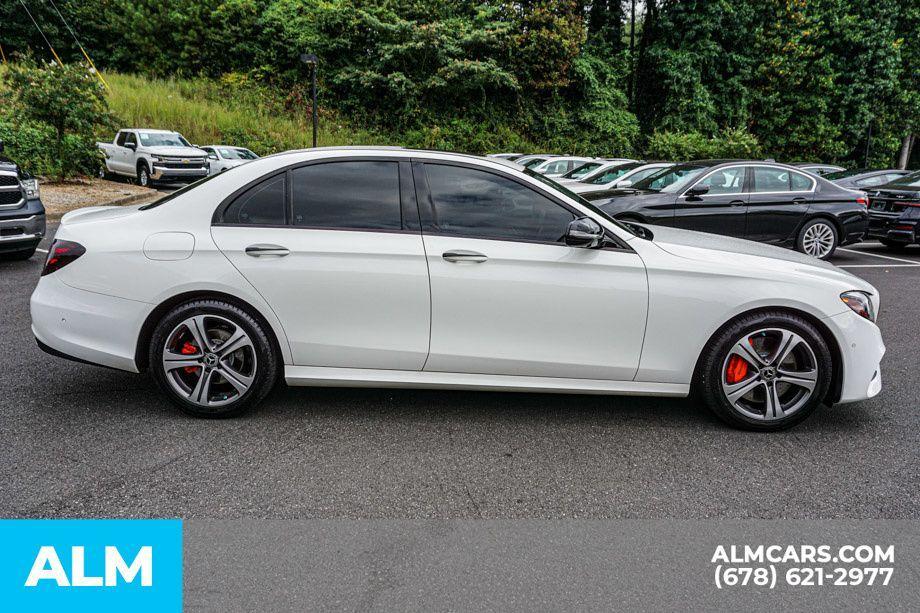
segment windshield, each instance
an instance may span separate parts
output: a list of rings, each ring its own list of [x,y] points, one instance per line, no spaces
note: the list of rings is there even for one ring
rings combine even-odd
[[[876,172],[872,170],[862,169],[850,169],[852,170],[847,170],[832,172],[825,174],[824,177],[830,180],[834,180],[846,178],[862,174]]]
[[[562,178],[571,179],[579,179],[585,176],[592,171],[598,168],[602,165],[600,162],[587,162],[562,175]]]
[[[524,165],[525,168],[532,168],[541,164],[549,158],[534,158],[525,162]]]
[[[636,236],[641,236],[641,235],[615,219],[580,196],[557,182],[541,174],[526,168],[523,172],[527,175],[534,178],[548,186],[552,189],[561,193],[585,207],[598,216],[614,224],[618,227]]]
[[[179,147],[186,146],[191,146],[187,140],[181,135],[177,133],[163,133],[139,132],[139,137],[142,145],[146,147],[167,146]]]
[[[257,155],[247,149],[237,148],[218,148],[218,152],[222,158],[230,160],[252,160],[257,159]]]
[[[888,183],[887,186],[902,188],[920,188],[920,172],[914,172],[914,173],[898,178]]]
[[[600,172],[583,182],[588,184],[599,185],[603,185],[612,182],[628,172],[642,165],[641,161],[632,163],[626,163],[608,168],[606,171]]]
[[[696,177],[706,170],[709,166],[694,164],[685,164],[664,169],[641,180],[634,183],[632,187],[638,189],[649,190],[659,192],[672,193],[680,190],[688,184]]]

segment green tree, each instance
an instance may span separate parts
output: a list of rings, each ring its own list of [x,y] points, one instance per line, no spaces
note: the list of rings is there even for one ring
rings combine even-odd
[[[5,85],[9,87],[14,119],[21,122],[47,126],[54,132],[53,148],[60,165],[61,176],[68,176],[85,168],[87,151],[94,151],[95,132],[98,127],[111,124],[112,120],[107,107],[104,88],[96,77],[79,64],[66,64],[62,66],[55,64],[42,65],[28,60],[10,66],[4,75]]]

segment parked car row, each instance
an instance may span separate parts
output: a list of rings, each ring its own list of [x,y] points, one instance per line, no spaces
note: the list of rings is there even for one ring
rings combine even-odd
[[[877,238],[890,248],[899,249],[920,240],[915,227],[920,219],[920,180],[911,180],[909,170],[871,169],[848,170],[833,164],[805,163],[782,164],[771,160],[706,160],[678,163],[664,161],[652,162],[622,159],[589,159],[549,154],[497,154],[490,156],[534,171],[557,182],[562,188],[589,201],[613,217],[628,222],[672,226],[747,239],[789,247],[821,259],[830,258],[839,246],[855,243],[866,237]]]
[[[120,130],[111,143],[97,142],[97,146],[104,158],[100,172],[101,176],[114,175],[136,179],[141,186],[149,186],[155,181],[192,181],[233,168],[257,158],[256,154],[245,148],[216,145],[201,146],[193,145],[178,132],[163,130],[130,128]]]

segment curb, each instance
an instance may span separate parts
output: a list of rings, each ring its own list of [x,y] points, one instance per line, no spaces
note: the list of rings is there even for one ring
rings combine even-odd
[[[161,195],[157,191],[150,194],[136,194],[120,198],[106,202],[103,202],[88,206],[123,206],[145,200],[152,199]],[[45,219],[57,221],[61,219],[68,211],[63,212],[47,213]]]

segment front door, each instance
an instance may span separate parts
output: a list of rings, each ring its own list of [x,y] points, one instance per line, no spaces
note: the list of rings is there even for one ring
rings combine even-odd
[[[677,227],[693,230],[743,238],[746,231],[746,215],[748,196],[744,191],[745,177],[745,166],[734,166],[718,169],[711,172],[686,190],[677,198],[673,223]],[[702,187],[709,189],[699,196],[688,193],[693,189]]]
[[[628,248],[589,249],[565,246],[563,235],[576,214],[562,203],[524,181],[498,172],[444,163],[414,163],[431,283],[431,348],[425,371],[632,381],[637,370],[644,335],[648,301],[647,277],[642,260]]]
[[[370,160],[326,162],[297,167],[260,181],[236,198],[222,212],[222,223],[212,226],[212,236],[221,250],[273,308],[286,332],[295,365],[400,370],[421,370],[427,357],[430,325],[429,280],[408,162],[403,163],[405,175],[400,179],[400,162]],[[415,217],[403,215],[400,184],[412,199],[405,209]]]

